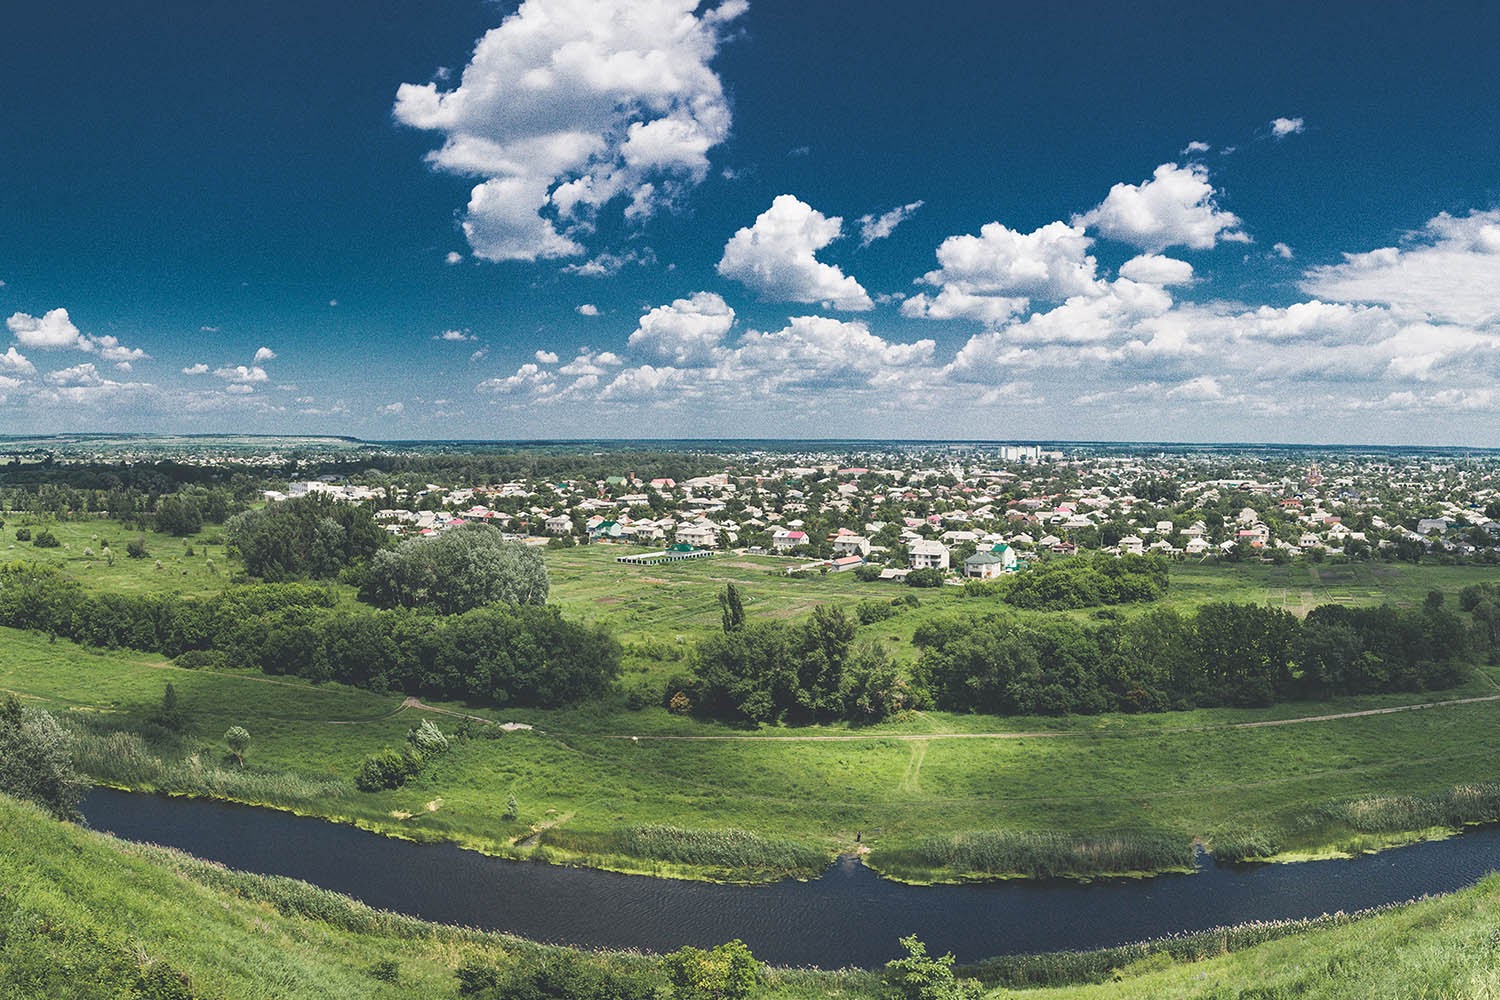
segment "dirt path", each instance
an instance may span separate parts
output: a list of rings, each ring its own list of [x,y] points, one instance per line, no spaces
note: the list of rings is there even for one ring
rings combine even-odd
[[[507,732],[522,730],[534,730],[533,726],[527,723],[511,722],[498,723],[488,718],[462,713],[454,710],[425,704],[419,699],[413,696],[406,698],[392,715],[410,708],[456,718],[465,719],[486,725],[495,726]]]
[[[577,734],[573,735],[603,739],[639,741],[738,742],[865,742],[891,740],[919,742],[936,739],[977,739],[1010,740],[1053,738],[1077,738],[1135,736],[1160,737],[1178,734],[1277,727],[1318,723],[1500,701],[1500,694],[1459,699],[1411,704],[1339,713],[1284,719],[1197,726],[1143,729],[1130,733],[1103,733],[1083,730],[1063,731],[946,733],[940,732],[914,734],[894,733],[794,735],[647,735]]]

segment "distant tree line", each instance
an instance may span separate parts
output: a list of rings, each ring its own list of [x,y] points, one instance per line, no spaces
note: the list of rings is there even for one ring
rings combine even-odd
[[[335,610],[336,596],[329,590],[303,584],[256,584],[232,587],[207,599],[184,598],[174,594],[90,594],[52,569],[26,563],[0,567],[0,625],[39,630],[95,647],[126,647],[180,658],[185,665],[249,666],[274,674],[292,674],[316,681],[336,681],[380,691],[389,690],[498,704],[548,707],[598,697],[619,672],[620,648],[602,629],[565,620],[555,606],[493,605],[446,617],[405,609],[376,612]]]
[[[1280,700],[1450,688],[1464,680],[1467,659],[1485,639],[1435,598],[1421,608],[1318,606],[1303,620],[1283,610],[1250,604],[1212,603],[1187,616],[1167,608],[1154,608],[1130,619],[1091,626],[1068,620],[1024,618],[1006,614],[941,619],[918,626],[913,640],[921,652],[914,671],[919,689],[940,709],[1005,714],[1090,714],[1111,711],[1154,711],[1202,706],[1265,706]]]

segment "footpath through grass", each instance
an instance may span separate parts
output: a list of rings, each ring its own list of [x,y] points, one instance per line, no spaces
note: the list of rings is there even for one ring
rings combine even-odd
[[[236,873],[167,849],[131,844],[53,820],[33,807],[0,796],[0,995],[21,1000],[162,996],[232,1000],[458,997],[457,969],[474,964],[505,970],[546,966],[565,982],[609,973],[663,979],[655,957],[619,953],[578,952],[391,915],[293,880]],[[1263,925],[1110,951],[1009,958],[960,970],[984,980],[990,998],[1027,997],[1042,1000],[1296,998],[1327,1000],[1438,998],[1478,1000],[1500,992],[1500,883],[1494,876],[1472,889],[1365,917],[1296,925]],[[767,970],[756,1000],[888,996],[874,973]],[[1018,983],[1049,984],[1041,989],[1012,989]]]
[[[678,718],[656,708],[633,713],[617,703],[570,711],[527,713],[436,705],[496,722],[525,722],[537,729],[508,733],[481,723],[414,781],[395,791],[360,793],[351,782],[366,754],[402,745],[409,728],[429,716],[452,736],[462,727],[459,718],[402,707],[402,697],[247,673],[187,671],[139,654],[95,652],[26,632],[0,629],[0,688],[51,710],[82,735],[85,763],[99,780],[125,787],[205,794],[288,808],[418,840],[449,840],[504,856],[536,857],[659,874],[751,879],[814,873],[823,861],[862,842],[872,866],[899,877],[920,881],[1002,873],[987,867],[964,868],[945,837],[1044,836],[1061,845],[1045,870],[1092,875],[1089,857],[1129,858],[1131,869],[1177,867],[1183,846],[1195,837],[1253,846],[1256,853],[1314,854],[1359,849],[1437,832],[1446,822],[1496,818],[1472,812],[1495,807],[1487,794],[1471,795],[1471,811],[1422,805],[1413,798],[1492,781],[1500,754],[1500,700],[1268,728],[1239,724],[1399,705],[1403,695],[1285,706],[1263,711],[1208,710],[1151,716],[1032,719],[917,714],[876,727],[746,730]],[[170,680],[190,721],[185,738],[160,741],[148,721]],[[253,735],[245,770],[228,763],[221,735],[234,724]],[[1497,691],[1483,678],[1443,698],[1486,697]],[[1139,846],[1170,843],[1158,864],[1143,864]],[[1088,846],[1103,841],[1129,848],[1102,855]],[[673,826],[689,834],[646,833],[647,826]],[[514,820],[504,816],[511,794],[520,807]]]

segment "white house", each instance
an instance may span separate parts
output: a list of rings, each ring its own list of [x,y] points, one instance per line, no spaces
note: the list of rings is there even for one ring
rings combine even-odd
[[[702,548],[712,548],[717,546],[717,528],[708,521],[694,524],[683,524],[678,526],[675,532],[675,538],[677,542],[691,545]]]
[[[836,556],[848,556],[852,555],[867,556],[871,547],[868,537],[861,535],[841,535],[833,541],[833,551]]]
[[[937,541],[925,539],[919,539],[911,543],[909,550],[909,564],[911,569],[935,569],[946,570],[950,568],[950,552],[947,546]]]
[[[571,533],[573,527],[573,523],[571,518],[565,515],[557,515],[546,519],[545,524],[546,531],[551,534],[560,535]]]
[[[792,529],[779,529],[772,534],[772,548],[779,552],[786,552],[800,545],[807,544],[807,536],[804,531]]]

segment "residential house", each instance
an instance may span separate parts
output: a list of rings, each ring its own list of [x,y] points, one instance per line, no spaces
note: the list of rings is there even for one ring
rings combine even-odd
[[[912,542],[909,548],[909,564],[911,569],[935,569],[946,570],[950,568],[950,552],[947,546],[935,540],[919,539]]]

